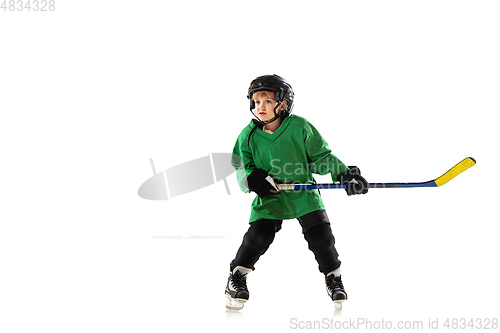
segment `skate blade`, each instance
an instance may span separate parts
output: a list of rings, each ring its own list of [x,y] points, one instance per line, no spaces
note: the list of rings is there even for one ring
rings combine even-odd
[[[247,300],[245,299],[239,299],[231,298],[230,296],[226,295],[226,308],[232,310],[240,310],[243,308],[244,304]]]
[[[335,309],[340,311],[341,309],[342,311],[342,303],[346,300],[338,300],[334,301],[334,303]]]

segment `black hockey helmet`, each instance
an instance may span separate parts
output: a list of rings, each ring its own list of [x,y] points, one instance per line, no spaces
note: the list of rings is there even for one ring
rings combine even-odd
[[[255,104],[252,98],[254,93],[260,91],[271,91],[275,93],[275,99],[278,104],[277,107],[281,105],[285,108],[281,115],[276,115],[276,109],[274,110],[275,114],[275,119],[280,116],[284,117],[288,116],[291,112],[293,107],[294,95],[293,90],[291,86],[286,80],[279,76],[275,74],[271,75],[266,75],[258,77],[252,81],[248,89],[248,93],[247,97],[250,103],[250,110],[252,113],[255,108]],[[282,104],[284,101],[288,101],[286,105]]]

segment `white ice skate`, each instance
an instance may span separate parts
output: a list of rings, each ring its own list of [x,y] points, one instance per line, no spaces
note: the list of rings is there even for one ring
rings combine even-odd
[[[335,309],[342,310],[342,303],[347,300],[347,295],[344,288],[340,275],[336,277],[334,274],[330,273],[325,277],[326,287],[329,296],[334,302]]]
[[[244,304],[249,298],[249,293],[246,284],[246,277],[248,273],[252,271],[251,269],[239,266],[237,266],[230,274],[228,280],[225,291],[226,299],[226,308],[233,310],[239,310],[243,308]]]

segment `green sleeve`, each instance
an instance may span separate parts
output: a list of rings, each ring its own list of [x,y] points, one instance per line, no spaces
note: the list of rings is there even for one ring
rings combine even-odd
[[[336,182],[337,176],[338,175],[348,170],[348,167],[332,153],[327,142],[322,137],[318,131],[310,123],[305,128],[305,145],[310,171],[313,173],[322,175],[331,174],[333,182]]]
[[[251,151],[247,144],[248,140],[248,135],[244,135],[248,131],[243,131],[238,138],[233,149],[232,158],[231,163],[236,170],[237,181],[239,185],[241,190],[246,193],[249,193],[250,191],[245,185],[245,181],[249,174],[256,169],[253,159]]]

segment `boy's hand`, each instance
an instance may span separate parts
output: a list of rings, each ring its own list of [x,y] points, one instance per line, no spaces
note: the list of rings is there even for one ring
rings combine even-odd
[[[347,195],[367,194],[369,187],[368,182],[362,177],[359,168],[355,166],[349,166],[349,170],[337,176],[337,180],[341,183],[347,183],[349,184],[346,189]]]
[[[272,178],[265,170],[261,169],[256,169],[247,177],[245,185],[251,190],[255,192],[259,197],[263,198],[271,195],[275,195],[280,193],[274,182]]]

